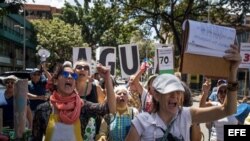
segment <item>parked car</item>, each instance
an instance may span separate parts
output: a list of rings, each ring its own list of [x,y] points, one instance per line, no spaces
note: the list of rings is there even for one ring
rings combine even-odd
[[[20,79],[26,79],[30,80],[31,79],[30,76],[31,71],[7,71],[1,74],[0,75],[0,89],[4,88],[3,84],[2,79],[10,75],[14,75]]]
[[[30,75],[31,71],[7,71],[3,73],[0,75],[0,77],[6,77],[10,75],[14,75],[20,79],[26,79],[30,80]]]

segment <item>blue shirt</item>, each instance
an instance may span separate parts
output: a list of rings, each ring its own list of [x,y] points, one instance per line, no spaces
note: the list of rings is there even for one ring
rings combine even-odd
[[[45,79],[40,79],[40,81],[39,81],[36,83],[35,83],[31,81],[28,82],[28,89],[29,93],[39,96],[44,96],[46,93],[46,86],[47,80]],[[32,111],[36,110],[36,107],[40,104],[46,102],[43,100],[30,100],[30,107]]]
[[[209,99],[211,101],[218,101],[217,95],[217,91],[214,91],[210,94]]]

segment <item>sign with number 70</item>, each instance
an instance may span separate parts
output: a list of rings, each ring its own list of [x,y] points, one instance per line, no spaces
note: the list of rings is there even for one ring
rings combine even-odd
[[[158,48],[157,50],[158,54],[159,70],[160,74],[165,73],[169,73],[173,74],[174,72],[174,68],[173,53],[173,49],[172,47],[169,47],[165,48]]]

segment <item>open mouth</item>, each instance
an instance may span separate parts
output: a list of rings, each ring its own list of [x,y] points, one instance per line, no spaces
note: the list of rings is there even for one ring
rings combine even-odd
[[[79,76],[80,77],[84,77],[87,76],[83,73],[80,73]]]
[[[125,101],[122,97],[121,99],[120,97],[119,102],[125,102]]]
[[[177,102],[170,102],[172,101],[168,102],[168,106],[173,107],[173,108],[177,106]]]
[[[65,87],[72,87],[72,84],[68,82],[66,82],[65,85]]]

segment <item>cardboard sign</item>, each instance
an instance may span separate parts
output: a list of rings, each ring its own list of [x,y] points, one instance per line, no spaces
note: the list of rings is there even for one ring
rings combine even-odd
[[[168,47],[166,48],[159,48],[157,49],[158,53],[157,58],[158,56],[159,69],[159,73],[161,74],[165,73],[169,73],[173,74],[174,72],[174,66],[173,53],[173,49],[172,47]]]
[[[115,75],[116,65],[116,48],[114,47],[100,47],[96,49],[96,61],[100,63],[104,66],[106,66],[110,68],[110,71],[111,75],[115,76],[113,75]]]
[[[250,68],[250,43],[241,43],[240,53],[242,58],[242,61],[239,67],[240,68]]]
[[[127,78],[131,75],[135,74],[139,69],[140,65],[139,54],[138,46],[135,44],[125,44],[123,45],[119,45],[118,47],[119,51],[119,55],[121,71],[122,78]]]
[[[213,77],[227,78],[229,74],[229,62],[223,59],[224,51],[230,47],[230,44],[233,44],[235,39],[236,33],[235,29],[216,25],[209,23],[205,23],[188,20],[183,24],[183,47],[181,53],[182,54],[180,71],[183,73],[187,73],[196,75],[197,74]]]

